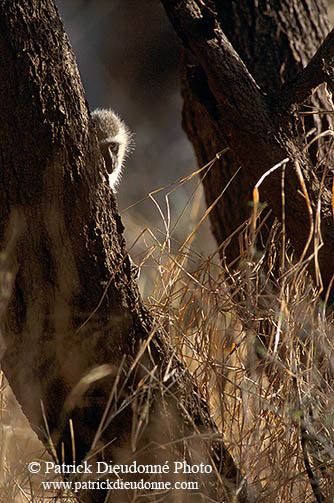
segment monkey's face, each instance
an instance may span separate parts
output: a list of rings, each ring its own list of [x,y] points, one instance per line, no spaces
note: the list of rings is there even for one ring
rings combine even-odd
[[[115,170],[116,171],[121,167],[124,155],[122,155],[121,151],[121,147],[120,142],[107,140],[103,140],[100,145],[101,152],[104,158],[108,174],[112,174]]]

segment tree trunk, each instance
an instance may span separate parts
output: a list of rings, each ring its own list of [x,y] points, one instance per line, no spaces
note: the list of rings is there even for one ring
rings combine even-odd
[[[161,334],[155,328],[141,301],[131,270],[122,235],[123,229],[114,197],[107,183],[107,175],[88,110],[74,57],[55,7],[50,0],[0,0],[0,45],[1,173],[0,224],[2,288],[2,313],[1,326],[3,341],[2,367],[31,425],[59,463],[79,462],[86,457],[91,464],[103,459],[108,462],[129,464],[135,460],[139,463],[164,465],[167,460],[171,469],[163,480],[177,480],[171,466],[175,460],[191,464],[207,463],[214,468],[210,476],[201,478],[201,489],[189,496],[183,491],[181,500],[201,501],[201,494],[229,501],[238,489],[241,477],[230,456],[222,444],[189,374],[175,357]],[[106,491],[82,492],[81,501],[107,501]],[[162,501],[164,494],[149,492],[142,501]],[[129,494],[118,490],[114,501],[128,501]],[[179,501],[180,493],[173,491],[166,495],[166,501]],[[183,480],[192,480],[192,475],[182,475]],[[246,501],[242,490],[239,501]]]
[[[328,119],[311,115],[305,120],[300,114],[300,105],[310,98],[310,103],[326,110],[329,105],[324,93],[312,94],[323,81],[332,89],[333,57],[333,34],[329,37],[304,71],[303,67],[307,64],[328,32],[328,23],[324,2],[282,0],[262,1],[187,0],[181,1],[161,0],[182,43],[184,50],[184,66],[182,86],[184,102],[183,125],[194,146],[199,165],[203,166],[227,145],[231,150],[222,156],[207,173],[203,181],[208,206],[219,199],[210,214],[213,231],[219,245],[226,240],[249,218],[253,188],[265,173],[278,163],[288,158],[285,180],[285,228],[298,256],[302,255],[310,235],[310,210],[314,224],[319,194],[321,194],[321,232],[324,244],[318,254],[322,283],[313,261],[309,267],[320,289],[328,290],[334,272],[332,254],[334,239],[331,194],[329,189],[321,184],[321,167],[314,168],[317,150],[326,148],[318,144],[305,152],[304,129],[328,127]],[[260,187],[260,196],[272,214],[267,221],[269,229],[275,217],[282,222],[282,170],[278,169],[264,179]],[[222,248],[229,263],[241,255],[237,233],[226,248]],[[303,176],[310,205],[306,204],[299,167]]]

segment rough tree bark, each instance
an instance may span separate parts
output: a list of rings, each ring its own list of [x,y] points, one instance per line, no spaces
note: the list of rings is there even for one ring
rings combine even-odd
[[[333,88],[333,33],[329,37],[311,61],[313,56],[328,32],[328,21],[324,2],[288,0],[252,1],[234,0],[230,1],[210,0],[161,0],[182,43],[184,50],[183,96],[184,100],[183,125],[193,144],[200,166],[204,165],[228,144],[231,151],[216,162],[203,181],[208,206],[212,204],[236,172],[240,163],[242,168],[211,213],[212,229],[219,245],[250,217],[249,203],[252,199],[252,190],[263,174],[285,158],[289,158],[285,179],[285,219],[286,230],[297,254],[301,256],[310,234],[310,218],[297,169],[301,169],[312,208],[314,222],[318,200],[321,193],[321,232],[324,244],[319,253],[319,259],[324,291],[329,287],[334,272],[332,254],[334,243],[333,216],[330,189],[321,185],[321,167],[315,168],[316,148],[305,151],[301,136],[304,127],[308,130],[312,127],[327,129],[328,121],[323,117],[309,116],[305,122],[300,114],[300,105],[311,97],[310,103],[323,110],[330,108],[323,92],[314,97],[313,92],[322,83],[326,82],[329,89]],[[262,182],[260,190],[261,200],[266,202],[274,217],[282,220],[281,170],[276,170]],[[237,235],[225,251],[228,263],[240,255]],[[321,288],[312,262],[310,270]]]
[[[2,367],[31,425],[59,462],[80,462],[90,450],[90,464],[101,458],[108,462],[129,464],[133,461],[157,464],[185,459],[189,463],[205,462],[215,465],[214,474],[201,481],[201,491],[189,495],[182,491],[182,502],[188,497],[194,502],[200,500],[202,493],[214,498],[218,487],[219,501],[231,500],[242,478],[221,441],[214,442],[217,433],[189,375],[173,355],[166,341],[152,326],[152,321],[143,306],[131,270],[122,235],[123,229],[115,201],[107,182],[103,163],[74,58],[56,9],[51,0],[0,0],[0,138],[0,195],[1,289],[9,291],[6,305],[2,304],[1,328],[4,347]],[[81,494],[81,501],[109,501],[105,491],[95,491]],[[150,493],[141,501],[161,501],[164,495]],[[173,492],[166,495],[166,501],[179,501],[180,494]],[[118,490],[117,502],[129,499]],[[242,490],[239,499],[245,501]]]

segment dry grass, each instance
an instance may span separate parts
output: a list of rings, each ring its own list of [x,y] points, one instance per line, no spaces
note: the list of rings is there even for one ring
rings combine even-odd
[[[332,381],[333,371],[333,317],[326,314],[326,306],[306,270],[307,264],[315,259],[318,249],[306,248],[303,259],[297,262],[293,256],[281,225],[276,223],[270,231],[264,251],[258,251],[260,228],[258,214],[254,214],[243,233],[243,252],[239,259],[239,271],[231,271],[219,262],[217,252],[206,258],[190,249],[188,240],[177,248],[178,252],[172,253],[168,244],[173,238],[169,228],[159,245],[155,237],[151,245],[155,273],[154,290],[147,300],[148,307],[196,379],[225,442],[247,481],[255,502],[307,502],[315,500],[315,492],[321,501],[321,493],[331,502],[334,498],[333,482],[334,470],[334,398]],[[315,243],[321,243],[321,236],[316,236]],[[314,478],[312,491],[310,477]]]
[[[275,224],[270,230],[264,251],[259,251],[261,227],[259,213],[266,214],[255,197],[254,212],[242,234],[243,249],[237,272],[220,263],[218,250],[207,257],[196,251],[206,214],[199,202],[202,194],[196,188],[180,217],[173,222],[170,200],[188,179],[164,191],[165,209],[158,203],[155,194],[150,199],[161,216],[162,228],[157,230],[148,227],[135,238],[128,238],[128,242],[135,242],[130,252],[134,260],[141,265],[141,284],[149,310],[193,375],[210,408],[211,414],[221,432],[221,436],[247,481],[251,501],[304,503],[316,501],[310,482],[310,474],[315,478],[314,487],[330,500],[334,500],[334,466],[333,317],[327,314],[325,305],[306,272],[306,265],[315,258],[314,249],[307,248],[302,261],[296,263],[281,225]],[[1,398],[2,402],[1,431],[0,502],[47,502],[51,495],[42,494],[39,477],[28,477],[26,466],[30,460],[45,456],[43,448],[34,436],[10,394],[2,376]],[[130,217],[125,216],[128,229]]]
[[[1,454],[0,463],[0,503],[44,503],[51,500],[55,496],[54,492],[44,490],[42,486],[42,481],[46,478],[38,474],[30,474],[27,468],[29,462],[37,460],[41,462],[51,460],[50,456],[46,453],[45,449],[32,430],[27,420],[21,410],[2,373],[0,377],[2,383],[0,396],[1,400],[0,450]],[[62,503],[70,503],[74,500],[63,498]]]

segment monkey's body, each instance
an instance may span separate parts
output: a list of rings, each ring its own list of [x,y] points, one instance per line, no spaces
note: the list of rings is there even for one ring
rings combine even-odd
[[[112,189],[115,190],[120,181],[123,166],[126,156],[131,150],[133,146],[132,134],[119,116],[115,112],[110,109],[98,109],[94,110],[91,115],[96,127],[99,142],[102,155],[103,155],[109,177],[109,182]]]

